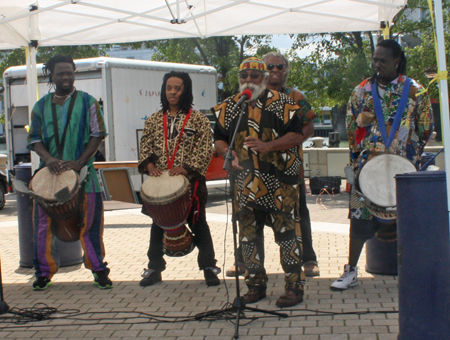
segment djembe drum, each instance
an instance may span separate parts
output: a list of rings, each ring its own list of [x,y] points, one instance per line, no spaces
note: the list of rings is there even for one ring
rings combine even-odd
[[[375,237],[381,241],[390,242],[396,241],[397,237],[395,224],[397,216],[396,213],[396,188],[395,175],[400,174],[414,172],[418,169],[406,158],[398,155],[390,154],[380,154],[367,161],[362,167],[355,178],[355,191],[365,206],[374,216],[378,220],[384,224],[376,234]]]
[[[79,190],[81,186],[79,174],[72,170],[65,171],[59,174],[52,174],[46,166],[36,173],[30,181],[29,188],[33,194],[32,196],[36,201],[52,220],[52,227],[56,236],[62,241],[71,242],[79,240],[82,225],[81,206],[83,198],[83,190]]]
[[[168,171],[164,171],[162,175],[157,177],[151,176],[141,185],[141,197],[146,211],[156,224],[164,230],[163,245],[163,250],[166,255],[173,257],[180,257],[189,254],[195,247],[191,231],[185,225],[190,209],[191,204],[190,189],[190,184],[187,178],[182,175],[170,176]]]

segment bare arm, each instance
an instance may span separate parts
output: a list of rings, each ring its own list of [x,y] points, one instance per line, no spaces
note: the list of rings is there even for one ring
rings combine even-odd
[[[253,137],[246,137],[246,142],[243,144],[254,151],[263,152],[267,152],[282,151],[286,150],[290,148],[301,144],[303,140],[303,135],[299,133],[293,132],[289,132],[278,139],[267,142],[264,142],[257,138]]]
[[[41,159],[43,159],[52,174],[57,174],[61,173],[61,161],[51,155],[45,147],[43,143],[42,142],[38,142],[31,145],[33,145],[33,151],[34,151],[38,154]]]
[[[303,138],[302,143],[308,139],[309,138],[313,136],[314,132],[314,125],[312,120],[307,123],[308,124],[303,125],[302,130],[303,134]]]

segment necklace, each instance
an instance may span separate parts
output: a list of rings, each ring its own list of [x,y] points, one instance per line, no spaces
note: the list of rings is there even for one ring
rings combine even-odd
[[[59,98],[65,98],[72,94],[76,89],[77,88],[73,87],[73,90],[68,94],[61,96],[60,95],[56,95],[56,93],[53,93],[54,97]]]
[[[377,94],[380,99],[384,99],[383,98],[380,94],[379,89],[382,89],[380,90],[385,91],[387,89],[387,85],[384,86],[378,83],[377,82],[376,90]],[[383,93],[384,95],[384,92]]]

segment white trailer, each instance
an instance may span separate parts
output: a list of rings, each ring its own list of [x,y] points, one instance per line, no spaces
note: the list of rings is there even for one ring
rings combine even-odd
[[[86,91],[97,99],[102,107],[109,136],[104,141],[104,155],[106,161],[134,161],[138,160],[139,143],[146,118],[160,109],[160,92],[164,74],[171,71],[181,71],[189,73],[193,83],[194,108],[205,113],[217,103],[217,73],[214,67],[127,59],[101,57],[76,60],[75,87],[80,90]],[[27,149],[27,127],[29,120],[26,79],[26,66],[15,66],[7,69],[4,73],[4,81],[5,121],[8,163],[7,172],[13,173],[14,166],[20,162],[30,162],[30,153]],[[50,91],[47,85],[48,77],[42,74],[42,64],[38,64],[38,96],[42,97]],[[139,189],[143,178],[138,174],[136,168],[129,168],[134,188]]]

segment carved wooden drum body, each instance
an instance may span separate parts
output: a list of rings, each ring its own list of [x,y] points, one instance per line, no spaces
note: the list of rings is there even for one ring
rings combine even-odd
[[[83,190],[80,190],[81,185],[79,175],[73,170],[64,171],[58,175],[50,173],[49,168],[45,167],[34,175],[30,182],[29,187],[34,194],[33,196],[36,201],[42,208],[52,219],[53,226],[56,235],[60,240],[70,242],[79,240],[82,224],[82,212]]]
[[[141,188],[141,196],[145,209],[154,222],[164,230],[163,248],[166,255],[176,257],[187,255],[195,248],[191,231],[185,225],[191,207],[190,184],[187,178],[183,175],[169,176],[168,171],[164,171],[162,175],[158,177],[151,176],[145,180]]]

